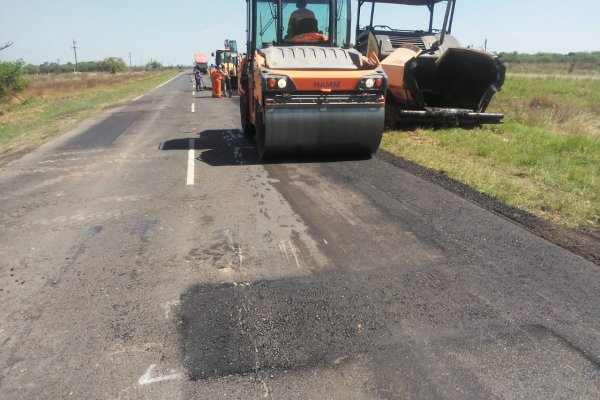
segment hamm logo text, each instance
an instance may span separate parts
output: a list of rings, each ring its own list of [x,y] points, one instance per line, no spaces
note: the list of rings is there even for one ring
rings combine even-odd
[[[314,82],[314,88],[317,89],[338,89],[342,86],[340,81],[324,81],[322,82]]]

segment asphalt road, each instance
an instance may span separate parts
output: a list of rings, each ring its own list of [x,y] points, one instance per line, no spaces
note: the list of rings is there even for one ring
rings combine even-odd
[[[376,157],[363,160],[282,160],[264,165],[258,162],[254,147],[240,133],[237,99],[212,99],[209,92],[193,93],[189,77],[184,75],[74,130],[0,169],[0,399],[489,399],[600,399],[600,267],[540,238],[505,219]]]

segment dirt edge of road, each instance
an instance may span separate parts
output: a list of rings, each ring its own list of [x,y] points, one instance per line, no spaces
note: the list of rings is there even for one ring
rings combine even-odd
[[[465,184],[448,177],[440,173],[384,151],[380,150],[375,156],[412,174],[442,187],[493,212],[518,224],[534,234],[570,251],[600,266],[600,229],[573,229],[551,223],[520,209],[503,203]]]

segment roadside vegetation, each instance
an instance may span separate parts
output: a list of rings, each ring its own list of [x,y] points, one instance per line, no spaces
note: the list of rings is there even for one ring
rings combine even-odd
[[[514,75],[510,64],[504,88],[493,99],[489,112],[502,112],[505,116],[503,124],[485,126],[473,129],[450,128],[442,129],[421,128],[386,132],[382,145],[384,150],[447,175],[510,205],[515,206],[550,221],[573,228],[600,229],[600,79],[600,67],[588,71],[592,76],[587,79],[568,79],[568,68],[563,69],[561,77],[535,77],[536,70],[523,68],[526,64],[520,63],[520,72],[531,73],[535,76]],[[556,64],[535,63],[541,68]]]
[[[60,74],[71,73],[77,70],[77,72],[108,72],[113,73],[130,71],[135,72],[157,70],[162,70],[166,69],[160,62],[152,61],[143,66],[133,66],[128,68],[124,60],[119,57],[108,57],[101,61],[86,61],[80,62],[76,65],[71,62],[60,64],[56,62],[45,62],[39,65],[29,64],[23,65],[23,70],[25,74],[33,75],[42,74]],[[178,66],[176,67],[167,67],[176,69],[187,68],[184,66]]]
[[[13,154],[29,150],[62,133],[71,129],[84,120],[98,114],[107,108],[126,100],[136,97],[179,73],[178,69],[164,71],[148,71],[117,73],[96,73],[21,75],[17,74],[22,83],[18,90],[0,98],[0,162]]]
[[[546,73],[580,75],[597,75],[600,68],[600,52],[575,52],[567,54],[544,53],[528,54],[514,52],[510,53],[499,53],[499,57],[507,67],[510,73]]]

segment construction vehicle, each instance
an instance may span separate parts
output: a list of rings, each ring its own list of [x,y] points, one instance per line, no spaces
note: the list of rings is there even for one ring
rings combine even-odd
[[[361,28],[359,20],[356,25],[356,48],[363,54],[377,53],[389,80],[389,86],[386,102],[386,120],[389,125],[422,123],[470,125],[501,122],[503,114],[484,113],[494,94],[502,88],[505,76],[505,67],[495,55],[479,49],[461,47],[457,39],[451,34],[456,0],[358,0],[358,19],[364,5],[370,5],[370,17],[367,25]],[[423,9],[423,17],[428,16],[428,21],[417,22],[423,29],[411,30],[392,28],[386,25],[376,25],[375,18],[386,18],[390,15],[414,15],[415,7],[402,13],[397,6],[417,6]],[[437,3],[447,2],[442,19],[435,12]],[[437,30],[434,26],[434,21],[442,24]]]
[[[196,68],[200,70],[202,74],[207,74],[208,72],[208,63],[206,55],[202,53],[195,53],[194,56],[194,68]]]
[[[371,155],[378,149],[383,132],[387,78],[376,56],[365,57],[350,46],[351,22],[351,0],[309,0],[305,2],[278,0],[247,0],[248,42],[247,55],[242,59],[239,89],[242,128],[247,136],[255,138],[260,159],[285,155],[290,156],[340,153],[345,156],[356,153]],[[293,24],[289,23],[297,4],[306,3],[306,7],[316,18],[305,18]]]
[[[226,83],[230,84],[235,89],[237,90],[239,62],[239,54],[237,48],[237,41],[227,39],[224,43],[224,48],[216,50],[216,52],[211,54],[215,59],[215,64],[223,69],[228,75]]]

